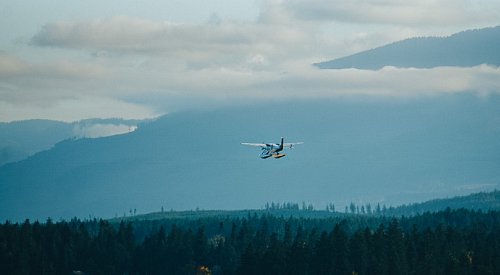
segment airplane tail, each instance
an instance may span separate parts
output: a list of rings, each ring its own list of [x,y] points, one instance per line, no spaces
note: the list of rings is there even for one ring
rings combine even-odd
[[[278,152],[282,150],[283,150],[284,143],[284,139],[285,138],[281,137],[281,142],[279,147],[277,151]]]

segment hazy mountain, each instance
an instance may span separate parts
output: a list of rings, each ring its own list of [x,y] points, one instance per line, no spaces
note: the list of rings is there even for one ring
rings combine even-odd
[[[303,201],[312,203],[318,208],[324,208],[328,202],[334,202],[339,209],[348,202],[399,204],[493,189],[498,186],[500,175],[500,96],[494,95],[484,98],[463,94],[409,100],[385,100],[338,99],[334,101],[269,103],[258,106],[236,107],[210,111],[175,113],[142,125],[132,133],[102,138],[69,140],[60,143],[50,150],[39,153],[21,162],[0,166],[0,219],[52,218],[95,215],[101,217],[121,216],[135,208],[140,213],[159,211],[162,206],[166,209],[243,209],[260,208],[270,201]],[[287,158],[259,160],[259,148],[240,146],[240,142],[277,142],[282,135],[288,141],[305,141],[303,145],[289,152]]]
[[[108,136],[133,131],[140,121],[134,120],[112,119],[89,119],[70,123],[57,121],[45,120],[34,120],[18,121],[7,123],[0,123],[0,166],[10,162],[18,161],[36,153],[50,148],[55,144],[63,140],[71,138],[96,137]]]
[[[371,213],[353,214],[345,213],[343,208],[334,212],[324,210],[323,208],[311,210],[301,209],[258,209],[236,210],[203,210],[175,211],[165,210],[163,211],[137,215],[129,215],[109,220],[113,222],[127,221],[134,222],[148,220],[161,220],[168,219],[179,220],[183,219],[188,220],[195,220],[214,217],[231,218],[243,218],[255,215],[269,215],[279,217],[288,217],[318,219],[336,217],[340,217],[346,219],[357,215],[368,216],[399,216],[403,215],[407,217],[428,212],[434,212],[443,211],[448,208],[454,210],[462,209],[487,211],[491,210],[496,211],[500,210],[500,191],[496,190],[491,192],[483,192],[449,198],[436,199],[423,202],[399,206],[386,209],[385,213],[376,213],[375,205],[371,206]]]
[[[29,120],[25,121],[21,121],[8,123],[0,123],[0,166],[6,163],[21,160],[37,152],[48,149],[56,143],[73,136],[72,125],[68,123],[46,120]]]
[[[323,69],[338,69],[351,68],[377,70],[385,66],[427,68],[442,66],[455,66],[466,67],[484,64],[500,66],[500,51],[497,50],[500,43],[500,26],[496,27],[465,31],[446,37],[420,37],[408,39],[365,51],[345,57],[340,58],[329,61],[314,64]]]
[[[433,212],[442,211],[448,208],[453,209],[463,209],[487,211],[491,210],[500,211],[500,191],[496,190],[492,192],[482,192],[464,196],[460,196],[449,198],[431,200],[429,201],[407,205],[399,206],[387,212],[392,215],[411,215],[420,214],[426,212]]]

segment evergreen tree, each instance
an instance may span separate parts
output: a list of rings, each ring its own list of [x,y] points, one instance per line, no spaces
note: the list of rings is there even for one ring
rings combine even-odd
[[[352,202],[351,202],[349,207],[351,214],[355,214],[356,212],[356,205]]]
[[[387,230],[387,242],[386,240],[387,247],[386,249],[389,261],[388,260],[388,264],[387,274],[407,274],[408,270],[406,259],[406,251],[405,242],[402,231],[397,220],[393,219],[389,226]]]
[[[351,238],[349,244],[350,255],[349,260],[351,264],[352,273],[357,274],[367,274],[368,269],[368,265],[369,253],[367,240],[365,238],[365,231],[358,230]]]
[[[496,274],[500,274],[500,212],[494,211],[486,212],[448,209],[437,213],[427,213],[407,218],[372,217],[347,215],[345,221],[338,218],[286,218],[269,215],[249,215],[245,218],[214,217],[199,219],[180,219],[156,221],[142,221],[113,223],[95,219],[83,222],[77,220],[53,222],[50,218],[44,223],[25,221],[19,224],[5,223],[0,225],[0,274],[70,274],[76,271],[93,274],[197,274],[293,274]],[[224,228],[226,223],[232,223],[231,231]],[[166,234],[165,226],[171,230]],[[291,203],[284,207],[292,207]]]
[[[346,274],[350,273],[349,254],[349,246],[348,237],[346,233],[342,228],[340,224],[337,224],[334,229],[330,236],[333,251],[333,274]]]

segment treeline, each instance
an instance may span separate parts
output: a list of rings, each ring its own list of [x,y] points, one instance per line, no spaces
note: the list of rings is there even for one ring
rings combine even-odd
[[[0,274],[224,274],[500,274],[500,212],[488,212],[448,209],[441,212],[424,214],[409,218],[394,219],[387,217],[362,219],[357,215],[343,219],[316,219],[288,218],[265,215],[231,219],[214,217],[192,221],[177,220],[169,225],[147,221],[132,223],[112,223],[103,220],[81,221],[77,220],[39,223],[27,221],[21,224],[5,223],[0,225]]]
[[[467,208],[467,209],[487,211],[490,210],[500,210],[500,190],[495,190],[490,192],[481,192],[472,194],[465,196],[460,196],[444,199],[437,199],[424,202],[398,206],[394,208],[392,207],[388,208],[387,215],[404,215],[408,216],[426,212],[427,211],[438,211],[443,210],[449,207],[453,209]]]
[[[381,205],[380,203],[373,205],[369,203],[365,204],[357,204],[352,202],[347,206],[345,206],[344,213],[365,215],[388,216],[411,216],[424,213],[425,212],[432,212],[443,211],[447,208],[456,209],[466,208],[466,209],[487,211],[492,210],[500,210],[500,190],[495,190],[490,192],[481,192],[463,196],[459,196],[443,199],[435,199],[419,203],[405,204],[396,207],[392,206],[387,207],[385,204]],[[335,212],[335,207],[333,203],[329,203],[326,207],[326,211]]]

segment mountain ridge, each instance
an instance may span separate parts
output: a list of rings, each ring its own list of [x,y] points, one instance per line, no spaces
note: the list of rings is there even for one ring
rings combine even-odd
[[[38,152],[50,149],[57,143],[67,139],[73,139],[89,137],[100,137],[114,135],[132,131],[145,120],[103,119],[87,119],[74,122],[66,122],[42,119],[27,120],[8,122],[0,122],[0,166],[8,163],[22,160]]]
[[[146,221],[168,219],[185,219],[194,220],[213,217],[236,218],[243,218],[254,215],[269,215],[279,217],[285,217],[318,219],[322,219],[336,217],[350,217],[355,215],[368,216],[386,216],[409,217],[426,213],[434,213],[442,211],[464,209],[483,212],[500,210],[500,190],[495,190],[491,192],[482,192],[448,198],[443,198],[435,199],[419,203],[387,207],[385,205],[381,207],[380,212],[376,212],[376,205],[372,205],[373,213],[355,213],[339,211],[330,211],[319,209],[263,209],[223,210],[191,210],[179,211],[171,210],[160,212],[156,212],[112,218],[110,221],[115,222],[123,221],[127,222]]]
[[[432,98],[419,101],[372,102],[356,101],[291,102],[205,111],[171,114],[141,125],[136,131],[127,134],[93,139],[66,140],[25,160],[0,167],[0,219],[34,219],[84,217],[90,216],[109,217],[120,216],[131,209],[137,209],[141,212],[151,212],[162,207],[166,209],[247,209],[261,206],[270,201],[308,201],[319,207],[333,201],[340,205],[348,205],[348,200],[378,202],[394,205],[481,190],[498,186],[500,149],[498,128],[492,127],[500,116],[500,97],[494,96],[486,100],[467,95],[457,95],[452,97]],[[279,160],[263,160],[258,157],[259,149],[242,146],[241,142],[277,142],[282,135],[289,141],[300,140],[306,143],[287,153],[287,157]],[[471,182],[478,183],[477,189],[469,190]]]
[[[387,66],[391,66],[403,68],[413,67],[414,68],[431,68],[445,66],[470,67],[485,64],[496,66],[500,66],[500,54],[496,49],[500,43],[500,26],[464,31],[443,37],[418,37],[410,38],[395,42],[372,49],[367,50],[344,57],[322,62],[312,64],[321,69],[340,69],[353,68],[367,70],[377,70]]]

